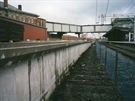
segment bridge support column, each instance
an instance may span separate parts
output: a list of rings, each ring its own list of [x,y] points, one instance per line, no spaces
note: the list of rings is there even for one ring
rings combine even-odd
[[[80,39],[80,34],[83,34],[81,33],[76,33],[74,34],[78,34],[78,39]]]
[[[134,43],[135,41],[135,14],[134,17],[134,36],[133,34],[134,38]]]
[[[64,33],[65,34],[67,33],[63,32],[56,32],[58,33],[52,32],[47,32],[48,36],[47,40],[61,40]]]
[[[62,39],[63,34],[67,34],[64,32],[57,32],[57,37],[60,39]]]
[[[47,32],[47,36],[49,39],[50,35],[50,32]]]
[[[50,32],[47,32],[47,40],[49,41],[50,36]]]

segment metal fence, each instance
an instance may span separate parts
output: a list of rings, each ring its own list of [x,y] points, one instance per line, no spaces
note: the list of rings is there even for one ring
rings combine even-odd
[[[100,59],[101,63],[105,64],[106,69],[111,79],[113,84],[114,84],[121,94],[125,101],[135,101],[135,60],[129,58],[129,57],[122,55],[124,54],[118,53],[118,52],[101,45],[97,42],[96,43],[96,51]]]

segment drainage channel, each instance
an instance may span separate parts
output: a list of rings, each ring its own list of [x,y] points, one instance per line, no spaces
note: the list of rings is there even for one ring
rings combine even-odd
[[[112,81],[112,82],[118,90],[123,98],[124,100],[125,101],[135,101],[135,71],[134,73],[135,69],[135,57],[134,53],[130,52],[134,50],[131,50],[126,48],[126,49],[122,46],[111,45],[107,45],[96,43],[96,50],[101,62],[101,63],[105,64],[105,67],[108,74]],[[116,48],[116,47],[120,47],[121,48]]]
[[[105,69],[105,65],[101,64],[99,59],[96,53],[96,50],[95,45],[93,45],[85,52],[82,55],[72,67],[70,71],[69,70],[69,75],[64,78],[61,84],[57,87],[52,95],[49,100],[50,101],[123,101],[123,99],[120,94],[115,87],[115,86],[112,82]]]

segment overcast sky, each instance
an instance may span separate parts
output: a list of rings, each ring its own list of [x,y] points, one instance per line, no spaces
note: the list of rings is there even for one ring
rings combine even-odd
[[[102,14],[105,14],[107,10],[107,15],[120,14],[128,14],[135,13],[135,0],[12,0],[8,0],[8,3],[16,7],[18,7],[18,3],[22,5],[22,10],[25,11],[37,14],[42,18],[46,19],[47,21],[58,22],[76,24],[95,24],[98,19],[96,16],[97,15],[97,17]],[[107,17],[107,21],[103,22],[106,23],[110,23],[110,17]],[[0,1],[4,1],[5,0],[0,0]],[[108,5],[108,10],[107,7],[107,3]],[[109,3],[107,2],[109,1]],[[97,13],[95,12],[97,11]],[[96,9],[97,7],[97,10]]]
[[[21,4],[22,6],[23,11],[25,11],[37,14],[42,18],[43,18],[49,21],[59,22],[77,24],[94,24],[96,21],[96,1],[97,1],[97,17],[102,14],[105,14],[106,12],[108,0],[13,0],[8,0],[8,3],[16,7],[18,7],[18,4]],[[109,0],[108,10],[107,11],[107,15],[120,14],[125,13],[134,13],[135,6],[135,0]],[[108,21],[104,22],[107,23],[108,23]],[[4,1],[2,0],[0,0],[0,1]],[[134,7],[131,6],[133,6],[134,4]]]

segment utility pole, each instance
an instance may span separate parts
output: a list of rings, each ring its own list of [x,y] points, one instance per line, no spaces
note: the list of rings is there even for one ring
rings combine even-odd
[[[129,43],[131,40],[131,33],[129,31]]]
[[[134,38],[134,43],[135,41],[135,14],[134,17],[134,36],[133,34]]]

